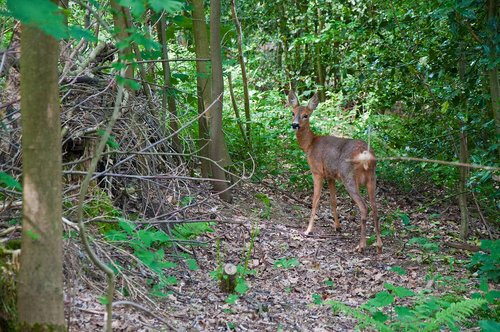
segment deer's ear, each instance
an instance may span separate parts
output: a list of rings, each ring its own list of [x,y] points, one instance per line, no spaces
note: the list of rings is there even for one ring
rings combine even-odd
[[[297,97],[293,90],[290,90],[289,94],[288,95],[288,105],[294,107],[294,108],[298,106],[299,105]]]
[[[315,110],[319,103],[318,95],[317,91],[309,101],[307,107],[308,109],[312,111]]]

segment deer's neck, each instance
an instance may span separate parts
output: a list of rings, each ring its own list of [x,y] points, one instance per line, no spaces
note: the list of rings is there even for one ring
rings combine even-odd
[[[313,140],[316,136],[311,130],[309,124],[305,124],[307,125],[301,127],[297,130],[296,135],[299,145],[303,151],[307,154],[311,148]]]

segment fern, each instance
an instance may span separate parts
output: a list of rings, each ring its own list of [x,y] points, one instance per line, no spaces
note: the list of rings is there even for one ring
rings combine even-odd
[[[440,311],[436,313],[435,318],[429,322],[427,326],[425,327],[425,331],[429,331],[438,330],[440,326],[445,325],[452,326],[460,323],[464,321],[468,318],[479,308],[483,305],[487,303],[487,301],[483,299],[468,299],[460,302],[453,303],[447,308]]]
[[[388,327],[382,323],[374,319],[370,316],[366,314],[360,309],[352,308],[340,302],[336,301],[329,301],[324,304],[330,305],[333,311],[335,312],[339,311],[343,313],[356,319],[359,324],[359,328],[371,327],[375,327],[378,331],[385,332],[390,332],[393,330]]]

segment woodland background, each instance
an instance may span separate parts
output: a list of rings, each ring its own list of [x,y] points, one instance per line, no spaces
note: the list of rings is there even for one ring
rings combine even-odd
[[[59,330],[202,330],[343,331],[357,328],[395,331],[420,330],[499,330],[499,282],[500,275],[499,208],[500,105],[499,64],[499,6],[497,0],[366,1],[350,0],[279,1],[239,0],[164,0],[56,1],[0,0],[0,315],[0,330],[54,329]],[[371,247],[364,256],[354,252],[359,220],[355,206],[339,184],[342,234],[333,233],[325,189],[320,205],[318,232],[308,238],[301,237],[310,209],[312,182],[307,162],[291,128],[291,112],[285,104],[287,91],[294,88],[303,104],[318,90],[321,102],[310,121],[316,133],[367,140],[377,155],[378,199],[385,252],[378,256]]]

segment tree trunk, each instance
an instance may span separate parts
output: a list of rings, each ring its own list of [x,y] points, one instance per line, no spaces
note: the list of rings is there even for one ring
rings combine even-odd
[[[62,189],[61,131],[57,64],[59,51],[57,40],[30,26],[23,26],[21,46],[21,109],[23,164],[23,190],[22,251],[20,260],[21,264],[18,280],[18,312],[22,331],[39,330],[48,330],[61,331],[65,330],[63,298],[62,241]]]
[[[492,109],[493,117],[495,121],[496,134],[497,138],[500,137],[500,86],[498,74],[498,66],[495,65],[494,67],[488,69],[488,76],[489,80]],[[496,24],[492,24],[493,20],[498,20],[498,8],[496,0],[488,0],[487,4],[488,8],[488,25],[497,26]],[[494,44],[493,39],[497,32],[492,30],[492,34],[489,41],[491,53],[491,61],[495,61],[497,59],[497,55],[496,48]],[[500,144],[497,150],[500,157]],[[498,144],[498,141],[494,142]]]
[[[323,64],[322,57],[322,53],[321,42],[318,41],[315,45],[315,50],[316,64],[315,64],[317,75],[317,82],[320,87],[319,91],[319,99],[322,103],[326,100],[325,91],[325,70]],[[315,34],[318,38],[321,32],[324,28],[324,23],[322,19],[322,16],[320,7],[318,5],[317,10],[317,18],[318,24],[315,28]]]
[[[463,241],[467,240],[469,233],[469,213],[467,203],[467,189],[466,184],[468,180],[469,174],[469,169],[466,167],[460,167],[459,192],[458,198],[461,216],[460,235]],[[467,164],[469,160],[468,156],[467,139],[467,135],[465,131],[460,131],[460,162],[466,164]]]
[[[466,185],[469,177],[469,168],[465,167],[460,167],[459,172],[460,172],[459,183],[459,189],[458,201],[460,210],[461,218],[460,236],[464,241],[467,239],[469,232],[469,214],[467,202],[467,189]],[[460,148],[459,159],[461,163],[466,164],[469,162],[467,139],[467,135],[466,131],[462,130],[460,132]],[[460,80],[465,86],[466,82],[466,65],[465,56],[462,45],[460,48],[460,52],[461,54],[458,65],[458,69]],[[461,102],[461,106],[465,111],[468,108],[466,95],[462,93]],[[460,120],[460,127],[462,128],[466,127],[467,123]],[[467,117],[465,117],[465,118],[467,122]]]
[[[232,15],[237,33],[238,55],[238,60],[240,65],[243,84],[244,103],[244,107],[246,122],[245,129],[246,127],[246,136],[249,147],[251,150],[251,118],[248,85],[248,81],[246,72],[246,68],[244,60],[243,51],[242,31],[241,24],[238,18],[235,5],[235,0],[231,0],[231,7]]]
[[[177,117],[177,112],[175,98],[175,92],[170,80],[171,72],[168,54],[168,47],[166,37],[166,21],[165,14],[161,14],[160,23],[157,27],[158,31],[158,38],[162,46],[162,53],[164,61],[162,61],[162,65],[164,76],[164,91],[162,101],[163,111],[165,115],[160,118],[167,120],[165,114],[170,114],[170,129],[175,133],[179,128]],[[172,138],[172,143],[173,147],[177,152],[181,152],[181,146],[178,134],[174,134]],[[167,122],[163,120],[162,125],[164,126]],[[168,111],[166,110],[168,105]]]
[[[199,59],[196,62],[197,80],[198,111],[200,115],[198,119],[199,133],[199,147],[201,156],[205,158],[209,158],[209,123],[210,111],[201,115],[211,103],[211,93],[210,72],[208,68],[209,62],[201,59],[210,59],[209,42],[205,18],[203,0],[192,0],[193,31],[196,57]],[[208,159],[201,159],[201,173],[203,177],[209,177],[211,171],[211,165]]]
[[[110,0],[111,10],[113,18],[115,30],[116,30],[117,40],[122,41],[129,37],[128,33],[126,30],[127,25],[126,24],[126,19],[121,7],[116,0]],[[125,78],[130,79],[134,79],[134,71],[133,66],[128,66],[126,71]],[[120,51],[121,57],[128,57],[132,52],[131,48],[128,47]],[[132,93],[134,91],[129,89]]]
[[[210,26],[211,34],[210,43],[212,66],[212,102],[213,104],[211,112],[210,131],[210,158],[220,166],[212,165],[212,178],[219,180],[223,180],[214,182],[214,190],[219,193],[220,198],[228,202],[232,201],[232,194],[228,187],[228,183],[222,181],[226,181],[226,175],[223,167],[227,166],[230,162],[227,148],[222,129],[223,94],[224,90],[223,81],[222,58],[220,31],[220,21],[221,7],[220,0],[210,0]]]

